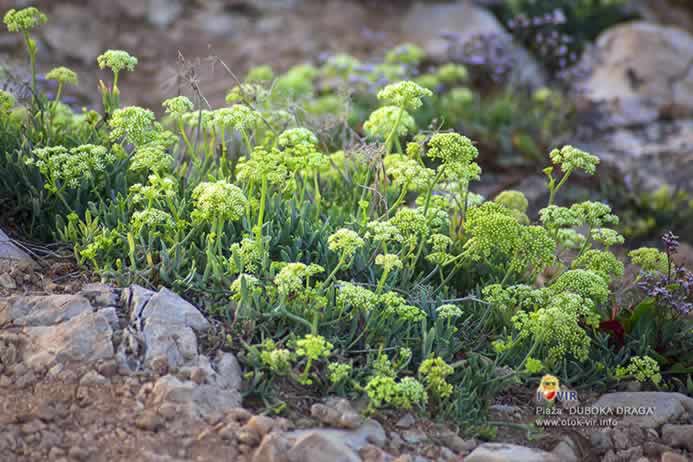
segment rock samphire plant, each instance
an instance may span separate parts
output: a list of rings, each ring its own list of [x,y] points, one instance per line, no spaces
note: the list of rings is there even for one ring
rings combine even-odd
[[[327,61],[321,68],[303,65],[276,77],[269,68],[256,69],[229,94],[229,107],[208,109],[193,97],[175,96],[163,102],[165,117],[160,120],[150,109],[121,105],[122,72],[134,70],[138,60],[127,52],[109,49],[97,59],[99,67],[112,70],[113,82],[101,85],[103,110],[75,113],[56,99],[49,117],[37,117],[44,109],[0,91],[0,195],[9,199],[30,233],[70,244],[77,260],[105,279],[121,284],[166,285],[192,300],[217,319],[222,346],[241,353],[250,392],[272,402],[276,388],[286,385],[368,398],[371,410],[386,407],[434,412],[467,424],[481,423],[491,398],[509,384],[550,372],[568,383],[597,383],[631,376],[660,387],[669,385],[669,366],[680,360],[660,349],[661,339],[647,329],[647,321],[666,328],[683,352],[692,339],[676,309],[690,308],[690,277],[656,249],[639,249],[630,255],[644,272],[630,289],[623,283],[624,265],[616,256],[624,240],[615,227],[619,220],[607,203],[592,201],[565,202],[564,185],[578,174],[595,175],[599,158],[572,146],[555,148],[545,160],[549,202],[535,215],[529,215],[526,196],[515,190],[484,198],[473,190],[482,170],[477,163],[483,154],[471,138],[449,129],[418,129],[425,111],[438,111],[449,97],[463,105],[471,95],[459,85],[467,77],[463,67],[450,64],[414,81],[402,77],[421,57],[410,47],[390,54],[379,68],[368,71],[347,56]],[[315,87],[315,80],[327,75],[352,77],[357,90],[376,85],[371,103],[345,108]],[[7,28],[24,35],[32,64],[36,53],[28,32],[46,20],[35,8],[6,13]],[[620,290],[645,291],[645,305],[614,310]],[[349,123],[325,127],[314,121],[336,107]],[[78,83],[72,72],[60,67],[48,75],[64,86]],[[619,343],[603,327],[604,322],[621,322],[624,332]],[[353,131],[364,135],[365,144],[355,140]]]

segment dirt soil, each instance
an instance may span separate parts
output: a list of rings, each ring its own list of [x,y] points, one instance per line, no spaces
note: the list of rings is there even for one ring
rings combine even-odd
[[[34,2],[48,14],[49,21],[39,32],[39,71],[46,71],[57,65],[68,65],[80,75],[80,87],[67,93],[81,102],[93,105],[99,78],[109,81],[108,73],[98,70],[95,57],[106,49],[125,49],[140,58],[136,71],[121,76],[121,89],[124,103],[158,108],[163,99],[188,91],[185,81],[194,80],[212,105],[223,103],[225,93],[237,83],[212,56],[221,59],[237,77],[242,77],[247,69],[255,65],[270,64],[278,72],[295,64],[313,60],[326,53],[347,52],[363,58],[379,53],[398,43],[399,20],[410,2],[319,0],[248,1],[238,0],[171,0],[169,4],[181,4],[183,9],[164,25],[155,25],[151,22],[161,20],[158,15],[147,11],[147,3],[168,4],[164,2],[133,0],[41,0]],[[8,34],[3,27],[0,33],[0,64],[7,61],[13,69],[24,62],[23,44],[18,34]],[[0,0],[0,11],[16,5],[15,0]],[[158,11],[172,11],[169,6]]]

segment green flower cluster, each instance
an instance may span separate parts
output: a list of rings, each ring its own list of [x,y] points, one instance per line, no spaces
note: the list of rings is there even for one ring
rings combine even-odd
[[[522,192],[518,191],[510,190],[506,190],[498,194],[494,200],[494,202],[498,203],[512,210],[515,210],[522,213],[526,213],[529,205],[528,201],[526,197]]]
[[[315,146],[318,142],[317,136],[311,131],[302,127],[288,129],[281,133],[278,138],[278,145],[283,148],[295,147],[301,145]]]
[[[375,264],[383,267],[383,272],[390,273],[394,269],[403,269],[403,264],[398,255],[394,254],[378,254],[375,260]]]
[[[463,313],[461,309],[457,305],[451,304],[446,304],[439,306],[436,310],[437,315],[442,319],[453,319],[461,317]]]
[[[259,285],[259,280],[254,276],[250,274],[242,273],[230,284],[230,290],[234,295],[240,295],[243,285],[251,290]]]
[[[260,120],[259,115],[253,110],[247,106],[240,104],[235,104],[227,108],[221,108],[213,111],[213,123],[218,126],[223,127],[230,127],[237,130],[248,130],[253,128]]]
[[[136,146],[141,146],[154,140],[154,136],[159,130],[154,113],[150,110],[135,106],[128,107],[116,110],[109,121],[109,126],[111,130],[110,137],[113,142],[117,142],[123,139]]]
[[[558,295],[567,292],[578,295],[587,300],[591,300],[596,305],[601,305],[607,302],[610,293],[607,280],[601,274],[585,269],[575,269],[564,272],[548,287],[553,294]]]
[[[623,236],[616,231],[608,228],[597,228],[591,230],[591,236],[594,241],[599,243],[603,245],[607,249],[612,246],[624,244],[625,240]]]
[[[330,250],[339,254],[343,258],[351,258],[359,248],[364,247],[365,242],[355,231],[345,228],[341,228],[328,237],[328,245]]]
[[[528,356],[525,363],[525,369],[527,373],[532,374],[537,374],[543,371],[544,367],[542,361],[532,357]]]
[[[25,33],[47,22],[47,16],[35,7],[28,7],[20,10],[10,9],[4,16],[4,22],[10,32],[23,32]]]
[[[532,312],[520,311],[512,318],[514,327],[519,333],[519,338],[527,340],[542,350],[549,362],[555,363],[561,360],[568,354],[582,363],[589,355],[590,339],[586,331],[580,326],[583,320],[592,325],[599,320],[590,309],[590,301],[576,294],[565,292],[552,297],[548,305]],[[500,353],[509,346],[509,343],[499,342],[493,345]]]
[[[336,298],[337,306],[343,309],[350,306],[354,311],[361,312],[368,312],[377,304],[378,300],[377,295],[368,289],[345,281],[339,281],[338,284],[339,289]]]
[[[437,356],[432,356],[421,363],[418,372],[429,393],[441,399],[445,399],[451,395],[453,391],[453,385],[447,382],[447,377],[453,373],[454,369],[441,358]]]
[[[59,82],[61,84],[65,84],[78,85],[78,77],[76,73],[70,69],[66,67],[61,66],[53,69],[46,74],[45,77],[47,80],[51,80]]]
[[[14,107],[16,101],[13,95],[6,91],[0,89],[0,115],[7,113]]]
[[[281,152],[275,148],[268,150],[261,147],[255,147],[248,161],[244,158],[240,160],[237,169],[237,176],[239,181],[246,184],[257,182],[265,177],[269,185],[286,185],[288,170],[282,158]]]
[[[622,277],[624,273],[624,265],[613,253],[606,251],[592,249],[585,252],[573,261],[572,266],[575,269],[582,269],[589,270],[595,273],[602,275],[606,281]]]
[[[114,74],[118,74],[122,70],[134,71],[135,66],[138,64],[138,59],[127,52],[122,50],[108,50],[96,58],[100,68],[103,69],[108,68],[112,70]]]
[[[402,81],[396,83],[390,84],[378,92],[377,96],[379,100],[382,100],[402,109],[409,111],[415,111],[423,105],[423,97],[430,97],[434,94],[429,90],[411,81]]]
[[[555,165],[560,165],[562,171],[567,173],[578,169],[582,170],[591,176],[596,172],[596,168],[599,163],[599,158],[586,152],[570,146],[565,146],[560,149],[554,149],[550,154],[550,158]]]
[[[542,224],[549,229],[568,228],[581,225],[581,221],[572,209],[555,205],[551,205],[545,208],[544,208],[539,211],[539,217]]]
[[[388,406],[407,410],[417,406],[424,407],[428,400],[428,396],[424,387],[419,381],[411,377],[406,377],[398,382],[392,377],[388,376],[376,375],[370,379],[366,385],[365,389],[370,401],[370,406],[377,408]]]
[[[192,213],[192,217],[194,221],[212,223],[230,221],[237,221],[244,215],[247,205],[247,200],[241,189],[234,185],[230,184],[223,180],[213,182],[203,182],[194,188],[192,196],[195,205],[195,209]]]
[[[132,216],[131,223],[132,228],[135,234],[139,234],[144,230],[149,231],[150,235],[155,236],[165,234],[170,231],[175,227],[174,220],[170,214],[161,210],[152,208],[149,208],[144,210],[135,212]]]
[[[333,348],[333,344],[327,341],[324,337],[318,335],[308,334],[302,338],[296,341],[296,347],[295,351],[298,356],[305,357],[311,360],[315,361],[320,359],[329,357]]]
[[[137,204],[145,202],[151,204],[160,199],[170,199],[176,196],[177,192],[178,184],[172,177],[164,177],[157,175],[149,175],[147,186],[140,183],[133,184],[129,190],[130,196],[132,197],[133,203]]]
[[[424,51],[419,47],[410,43],[405,43],[389,50],[385,56],[385,63],[390,64],[395,64],[416,65],[420,63],[425,56]]]
[[[409,323],[414,323],[423,321],[427,316],[425,312],[418,307],[402,303],[387,303],[384,312],[385,316]]]
[[[478,155],[478,151],[469,138],[456,133],[440,133],[435,135],[429,140],[427,153],[428,157],[435,159],[441,159],[444,164],[453,165],[469,165]]]
[[[33,157],[26,159],[25,164],[36,166],[48,182],[45,186],[47,190],[56,193],[60,189],[65,188],[76,189],[85,181],[95,179],[97,174],[105,172],[106,168],[115,161],[115,156],[104,147],[90,144],[86,144],[70,149],[60,146],[38,148],[33,151]]]
[[[150,143],[136,149],[132,157],[128,170],[134,172],[155,173],[162,174],[170,171],[173,165],[174,161],[173,157],[167,153],[163,146],[155,143]]]
[[[655,248],[643,247],[629,252],[628,256],[631,258],[632,263],[640,267],[644,272],[656,272],[667,273],[669,265],[667,255],[663,252]]]
[[[445,266],[449,260],[454,257],[447,252],[453,242],[451,238],[443,234],[437,233],[433,233],[427,242],[431,245],[431,250],[426,256],[426,260],[427,260],[436,265]]]
[[[398,231],[401,236],[403,236],[404,240],[411,243],[415,243],[420,236],[425,236],[429,230],[426,218],[421,211],[409,208],[400,208],[390,222]]]
[[[330,363],[328,366],[329,378],[330,382],[335,385],[345,382],[350,378],[353,368],[351,364],[343,363]]]
[[[432,170],[423,166],[417,161],[409,159],[399,159],[387,168],[387,173],[392,177],[394,185],[408,191],[423,191],[430,187],[435,176],[435,172]]]
[[[607,225],[615,225],[619,223],[618,217],[612,213],[611,207],[604,203],[590,201],[587,201],[571,205],[571,209],[575,214],[578,219],[580,224],[585,224],[592,228],[601,228]]]
[[[448,85],[460,82],[466,81],[468,77],[468,72],[465,66],[458,64],[451,63],[447,63],[439,67],[436,75],[441,82]]]
[[[256,274],[263,256],[260,248],[255,240],[246,236],[239,242],[234,243],[230,247],[231,255],[229,258],[229,267],[232,273],[237,273],[244,271],[251,273]],[[236,262],[237,258],[239,263]]]
[[[386,139],[396,129],[394,135],[398,137],[405,136],[416,131],[416,123],[414,119],[407,111],[396,106],[387,105],[379,108],[373,111],[363,125],[364,130],[368,136],[375,138]]]
[[[285,296],[302,290],[308,267],[304,264],[299,262],[294,262],[285,264],[273,279],[279,293]]]
[[[633,356],[626,367],[620,366],[616,368],[615,374],[618,379],[622,379],[628,377],[634,377],[638,382],[643,383],[650,381],[657,386],[662,380],[662,376],[660,371],[660,367],[657,361],[649,356]]]
[[[185,114],[194,110],[194,106],[191,100],[185,96],[178,96],[166,100],[162,103],[162,107],[164,107],[166,113],[174,116],[177,118],[181,118]]]
[[[262,345],[262,350],[260,353],[260,360],[262,364],[275,374],[280,375],[285,375],[291,370],[293,357],[292,353],[288,349],[278,348],[275,342],[270,339],[266,339]]]
[[[367,231],[364,237],[375,242],[386,243],[384,244],[401,242],[405,239],[400,232],[398,227],[389,222],[375,221],[371,221],[366,224]]]

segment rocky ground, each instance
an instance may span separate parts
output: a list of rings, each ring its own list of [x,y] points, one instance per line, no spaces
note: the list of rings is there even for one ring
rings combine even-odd
[[[135,461],[233,460],[254,462],[345,461],[457,461],[480,462],[601,460],[610,462],[683,461],[693,458],[693,399],[677,393],[624,391],[593,397],[581,394],[581,401],[560,403],[562,409],[590,403],[602,408],[655,407],[654,415],[622,418],[616,426],[600,428],[560,428],[534,432],[531,439],[518,428],[535,420],[531,390],[518,388],[510,397],[500,397],[492,409],[492,419],[502,422],[495,443],[459,434],[453,426],[406,414],[384,413],[366,417],[359,412],[361,405],[333,397],[299,399],[279,417],[243,400],[243,373],[233,352],[203,351],[202,343],[210,323],[198,309],[169,290],[151,290],[135,285],[123,289],[89,281],[81,273],[70,271],[69,263],[33,259],[0,231],[0,453],[3,461]]]

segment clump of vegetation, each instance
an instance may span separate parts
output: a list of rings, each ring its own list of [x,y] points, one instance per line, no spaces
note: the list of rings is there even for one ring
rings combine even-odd
[[[104,278],[121,284],[166,285],[192,299],[220,321],[227,347],[241,353],[251,392],[271,403],[274,388],[286,383],[316,391],[368,396],[372,409],[384,407],[430,411],[468,425],[481,423],[494,395],[511,384],[545,373],[558,375],[567,383],[590,385],[633,375],[665,388],[681,385],[669,376],[690,373],[691,330],[676,310],[691,300],[691,283],[682,270],[673,272],[668,257],[644,249],[632,255],[642,269],[641,284],[628,289],[647,298],[636,306],[615,310],[624,266],[612,252],[625,241],[614,228],[619,221],[608,204],[588,201],[561,206],[558,197],[576,172],[593,175],[600,159],[570,146],[552,150],[545,171],[550,201],[536,216],[527,216],[528,202],[521,192],[507,191],[488,201],[471,190],[481,174],[479,149],[470,138],[451,130],[417,128],[425,111],[437,112],[465,76],[464,68],[444,66],[434,75],[440,86],[400,78],[422,56],[410,46],[391,53],[380,67],[362,75],[351,57],[330,60],[320,69],[302,65],[276,77],[269,68],[254,69],[247,80],[229,93],[229,106],[210,110],[197,98],[175,97],[162,103],[168,117],[161,121],[145,107],[120,107],[118,71],[134,69],[137,59],[124,51],[110,50],[99,58],[99,64],[115,71],[112,86],[102,85],[104,112],[73,113],[58,100],[49,105],[41,93],[21,107],[10,94],[0,91],[0,194],[13,199],[15,209],[36,236],[53,237],[70,244],[78,261]],[[343,115],[371,141],[369,146],[349,142],[356,134],[342,126],[316,131],[310,124],[334,102],[316,93],[313,81],[320,75],[353,75],[378,88],[373,101]],[[651,357],[633,361],[624,369],[618,369],[629,357]],[[65,84],[73,80],[70,73],[61,71]],[[394,82],[379,85],[381,73]],[[663,352],[661,342],[677,346]]]

